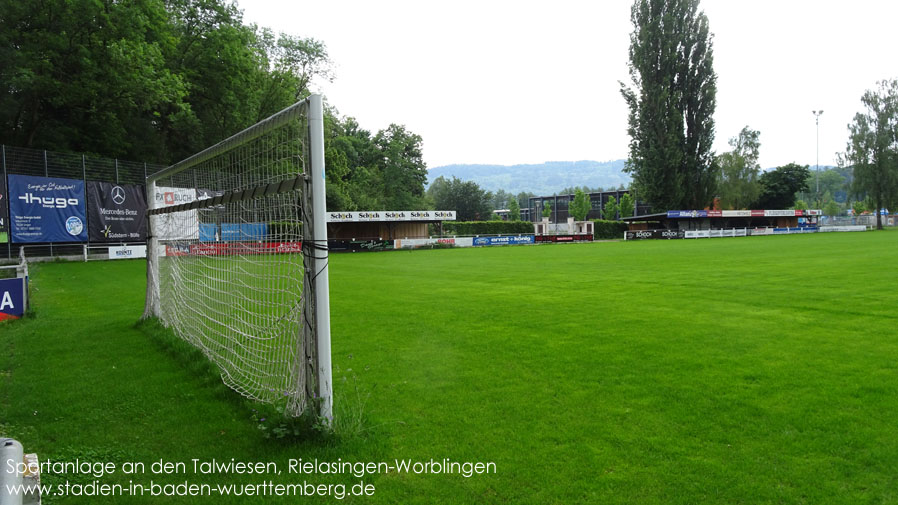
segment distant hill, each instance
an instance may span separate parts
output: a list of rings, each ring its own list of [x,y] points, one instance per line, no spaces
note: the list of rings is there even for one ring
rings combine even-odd
[[[483,165],[479,164],[461,165],[448,165],[431,168],[428,172],[428,184],[441,176],[450,179],[454,176],[462,180],[474,181],[482,188],[491,191],[503,190],[513,193],[529,191],[539,195],[551,195],[567,187],[576,186],[601,187],[605,189],[630,184],[630,176],[622,172],[626,160],[603,161],[552,161],[539,164],[505,165]]]

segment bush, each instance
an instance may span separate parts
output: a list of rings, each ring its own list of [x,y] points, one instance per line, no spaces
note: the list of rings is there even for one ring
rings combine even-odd
[[[528,221],[487,221],[455,222],[449,221],[443,223],[443,235],[467,236],[482,235],[508,235],[533,234],[533,224]]]
[[[628,224],[621,221],[597,220],[593,220],[594,226],[594,239],[619,239],[623,237],[624,232],[628,230]]]

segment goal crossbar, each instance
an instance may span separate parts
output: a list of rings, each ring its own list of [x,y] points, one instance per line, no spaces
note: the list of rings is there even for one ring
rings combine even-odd
[[[166,207],[152,209],[148,211],[148,215],[156,215],[173,213],[219,206],[246,200],[254,199],[276,194],[300,190],[302,189],[306,182],[304,177],[300,176],[293,179],[285,180],[279,183],[274,183],[262,186],[257,186],[243,190],[229,193],[202,200],[195,200],[189,203]]]

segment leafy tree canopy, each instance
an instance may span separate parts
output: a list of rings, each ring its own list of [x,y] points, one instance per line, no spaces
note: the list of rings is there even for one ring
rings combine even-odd
[[[628,217],[633,217],[635,210],[635,203],[632,196],[628,193],[624,193],[621,197],[619,204],[619,210],[621,218]]]
[[[449,180],[439,176],[428,189],[428,193],[434,203],[436,209],[443,210],[455,210],[457,221],[471,221],[490,220],[493,210],[490,205],[493,193],[481,189],[474,181],[463,181],[455,177]]]
[[[521,221],[521,209],[516,198],[512,198],[509,207],[509,221]]]
[[[713,69],[712,37],[707,17],[699,9],[699,0],[635,0],[631,10],[631,19],[634,29],[630,36],[629,69],[632,87],[621,84],[621,91],[629,109],[628,130],[630,137],[630,157],[626,170],[632,174],[634,186],[642,198],[651,203],[656,210],[686,208],[703,208],[713,200],[717,169],[711,148],[714,140],[714,113],[716,106],[716,75]]]
[[[760,174],[760,166],[758,162],[760,145],[760,132],[746,126],[739,132],[738,136],[730,139],[729,144],[733,149],[716,157],[719,168],[718,191],[720,203],[724,208],[743,209],[750,207],[760,195],[761,187],[759,180]]]
[[[145,0],[129,2],[82,0],[47,0],[39,2],[5,2],[0,19],[0,112],[0,137],[4,143],[60,151],[70,151],[167,164],[183,159],[279,111],[308,95],[312,80],[333,81],[333,66],[324,42],[243,24],[241,12],[228,0]],[[420,209],[426,207],[423,190],[427,171],[422,158],[422,138],[397,124],[373,134],[361,128],[353,118],[341,118],[329,107],[325,114],[328,210]]]
[[[760,209],[787,209],[792,207],[795,203],[797,193],[808,190],[807,180],[810,173],[808,167],[791,163],[761,174],[759,179],[761,190],[759,198],[753,207]]]
[[[880,81],[876,89],[866,91],[861,99],[865,111],[856,114],[852,123],[848,126],[849,138],[845,157],[854,167],[854,190],[858,193],[865,192],[873,204],[872,208],[876,210],[877,229],[882,229],[881,215],[877,210],[898,204],[898,80]]]
[[[575,192],[575,196],[569,207],[569,214],[577,221],[584,221],[591,208],[591,203],[589,198],[585,192],[578,188]]]

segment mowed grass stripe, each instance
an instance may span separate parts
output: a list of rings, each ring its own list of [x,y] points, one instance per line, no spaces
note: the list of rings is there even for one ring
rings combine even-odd
[[[120,453],[142,459],[206,457],[284,460],[289,457],[372,460],[404,458],[496,461],[499,475],[484,477],[389,475],[372,478],[378,493],[358,503],[879,503],[895,501],[898,421],[894,267],[898,233],[875,233],[685,241],[587,244],[332,255],[330,263],[337,401],[346,404],[370,395],[365,405],[367,431],[363,436],[280,444],[264,440],[248,418],[249,407],[218,384],[191,370],[133,325],[142,308],[144,270],[139,262],[40,265],[34,279],[37,318],[3,327],[1,370],[4,427],[44,454]]]

